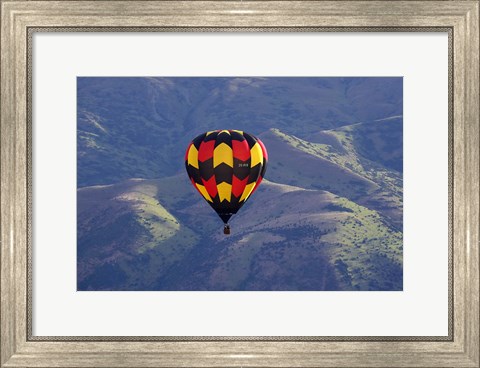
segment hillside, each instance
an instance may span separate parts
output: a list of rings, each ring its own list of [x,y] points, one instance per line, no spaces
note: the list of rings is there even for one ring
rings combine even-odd
[[[221,222],[213,211],[193,191],[188,181],[182,175],[159,180],[131,180],[115,185],[84,188],[78,191],[78,202],[84,204],[78,209],[79,230],[88,235],[78,237],[79,276],[78,285],[80,290],[92,288],[108,291],[114,284],[116,289],[127,290],[140,288],[144,290],[307,290],[377,290],[402,288],[402,235],[389,227],[379,214],[325,191],[305,189],[266,181],[232,221],[232,235],[227,237],[221,233]]]
[[[403,120],[402,116],[393,116],[388,118],[378,119],[370,122],[358,123],[351,125],[346,125],[339,128],[325,131],[320,131],[309,136],[309,141],[316,143],[321,143],[332,146],[335,150],[341,150],[346,146],[350,152],[355,151],[360,157],[399,173],[403,173]]]
[[[77,282],[78,290],[403,290],[403,95],[402,78],[246,78],[77,78]],[[205,131],[221,128],[244,130],[259,137],[267,148],[269,158],[264,180],[252,197],[231,221],[232,235],[224,236],[220,219],[194,189],[188,179],[184,165],[185,149],[192,138]]]
[[[269,166],[269,178],[276,182],[299,186],[306,188],[326,190],[377,211],[390,220],[397,229],[401,229],[403,221],[403,189],[401,173],[383,166],[379,163],[370,160],[363,155],[365,151],[369,151],[356,136],[344,133],[354,130],[354,126],[346,126],[337,130],[323,131],[314,135],[311,142],[286,134],[275,128],[259,135],[268,148],[271,158]],[[361,127],[365,130],[370,130],[372,136],[381,141],[383,129],[382,124],[356,124],[355,128]]]
[[[78,144],[78,187],[102,184],[111,184],[134,177],[155,178],[173,175],[180,172],[176,163],[182,161],[184,149],[192,138],[205,131],[216,129],[239,129],[257,135],[273,127],[287,134],[306,139],[320,130],[332,129],[364,121],[369,121],[402,114],[402,78],[140,78],[77,78]]]

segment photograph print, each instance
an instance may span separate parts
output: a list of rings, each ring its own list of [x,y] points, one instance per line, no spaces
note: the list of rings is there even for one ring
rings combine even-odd
[[[77,291],[403,291],[403,77],[387,77],[77,77]]]

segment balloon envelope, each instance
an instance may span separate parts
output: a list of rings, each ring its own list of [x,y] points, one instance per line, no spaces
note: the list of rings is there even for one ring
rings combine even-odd
[[[185,158],[186,169],[192,184],[217,213],[226,225],[230,217],[238,211],[254,192],[262,180],[266,170],[268,156],[265,146],[259,139],[252,135],[238,130],[217,130],[204,133],[194,138],[187,148]]]

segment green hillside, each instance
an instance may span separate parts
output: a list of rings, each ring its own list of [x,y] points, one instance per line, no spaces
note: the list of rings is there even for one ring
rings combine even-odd
[[[347,133],[355,130],[351,125],[337,129],[318,133],[312,138],[323,143],[311,142],[284,133],[277,129],[272,129],[259,135],[268,147],[271,159],[269,163],[269,178],[277,182],[295,185],[305,188],[328,190],[335,194],[345,197],[357,203],[380,212],[392,222],[400,230],[402,226],[403,189],[401,173],[383,166],[377,162],[371,161],[363,156],[362,149],[367,150],[358,141],[355,135]],[[367,125],[359,124],[354,127]],[[378,133],[379,141],[382,136]],[[380,123],[375,125],[381,128]],[[299,167],[298,162],[303,163]]]
[[[78,262],[78,283],[86,282],[101,289],[108,286],[109,281],[120,277],[125,285],[134,288],[140,284],[153,283],[158,269],[167,268],[176,263],[198,240],[198,236],[194,232],[180,224],[177,218],[168,211],[158,200],[158,188],[156,183],[138,179],[133,179],[117,185],[87,187],[78,190],[77,229],[78,234],[77,251],[79,259],[85,259],[89,262]],[[92,274],[97,281],[88,282]],[[142,267],[137,268],[138,262],[142,263]]]
[[[89,285],[98,289],[108,289],[111,275],[122,280],[120,289],[156,289],[166,284],[173,290],[240,290],[245,288],[266,289],[287,289],[336,290],[402,289],[401,275],[402,235],[388,226],[382,216],[373,211],[325,191],[305,189],[266,181],[254,195],[255,199],[245,205],[241,212],[232,221],[232,235],[226,238],[221,232],[221,222],[213,211],[196,194],[182,175],[159,180],[132,180],[115,185],[84,188],[78,191],[78,202],[83,204],[78,213],[80,232],[90,235],[79,237],[78,250],[80,256],[90,259],[79,270],[78,286]],[[99,233],[116,235],[111,237],[98,237]],[[293,272],[298,277],[286,281]]]

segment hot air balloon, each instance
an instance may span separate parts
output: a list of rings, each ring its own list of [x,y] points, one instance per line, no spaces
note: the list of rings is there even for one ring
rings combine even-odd
[[[224,234],[230,234],[229,219],[242,207],[259,185],[266,171],[268,157],[266,149],[263,143],[253,135],[237,130],[217,130],[204,133],[193,139],[186,150],[185,163],[188,175],[193,185],[203,197],[217,213],[224,223]]]

